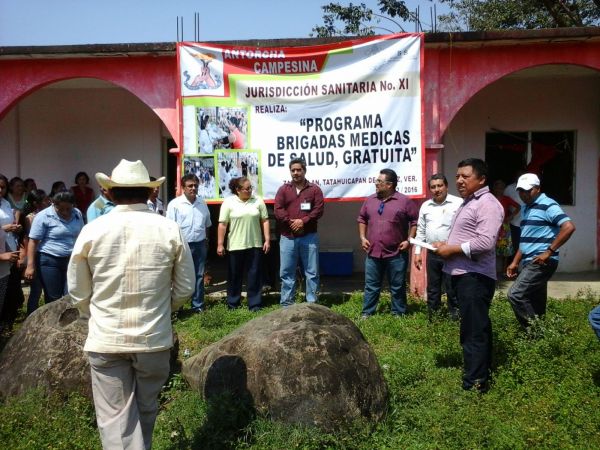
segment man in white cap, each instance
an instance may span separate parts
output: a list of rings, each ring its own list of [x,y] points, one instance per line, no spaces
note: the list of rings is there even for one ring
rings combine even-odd
[[[189,299],[194,289],[194,270],[191,253],[176,223],[148,210],[146,203],[150,190],[164,182],[164,177],[152,182],[142,162],[121,161],[109,177],[99,172],[95,177],[101,186],[109,191],[116,206],[110,214],[101,216],[83,228],[76,241],[68,267],[68,289],[71,297],[84,316],[89,316],[89,333],[84,347],[90,362],[93,393],[98,427],[104,449],[150,449],[154,425],[158,410],[158,396],[169,374],[170,349],[173,345],[171,312]]]
[[[575,226],[571,220],[560,207],[557,202],[543,194],[540,189],[540,181],[537,175],[532,173],[527,173],[520,176],[516,186],[520,197],[525,205],[521,212],[521,235],[519,248],[512,262],[507,268],[507,276],[513,278],[517,276],[518,266],[522,262],[522,268],[516,280],[510,288],[507,295],[517,319],[523,328],[527,328],[534,319],[542,316],[546,313],[547,291],[547,283],[557,269],[559,257],[558,250],[571,236],[575,230]]]

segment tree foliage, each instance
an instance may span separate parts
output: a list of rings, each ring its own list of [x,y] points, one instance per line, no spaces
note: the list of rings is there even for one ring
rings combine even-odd
[[[438,17],[439,29],[446,31],[479,31],[499,29],[527,29],[593,26],[600,26],[600,0],[435,0],[449,6],[449,12]],[[404,31],[401,21],[415,21],[415,15],[409,11],[404,1],[392,0],[378,0],[379,11],[374,11],[363,3],[357,4],[349,3],[346,7],[338,2],[332,2],[322,6],[323,14],[323,24],[313,27],[311,36],[323,37],[352,35],[357,36],[365,36],[380,33],[391,33]],[[430,0],[422,3],[432,4]]]
[[[592,26],[600,24],[600,0],[457,0],[438,0],[442,3],[447,3],[450,7],[450,12],[439,17],[442,28],[451,31],[475,30],[479,31],[499,29],[529,29]]]
[[[354,35],[355,36],[365,36],[377,34],[375,30],[379,29],[384,33],[391,33],[403,31],[401,24],[396,19],[407,20],[411,17],[409,11],[404,1],[392,0],[378,0],[379,12],[375,12],[363,3],[357,4],[349,3],[347,7],[337,2],[332,2],[321,7],[323,11],[323,25],[316,25],[312,30],[311,36],[321,37]],[[385,24],[386,22],[390,24],[392,28]]]

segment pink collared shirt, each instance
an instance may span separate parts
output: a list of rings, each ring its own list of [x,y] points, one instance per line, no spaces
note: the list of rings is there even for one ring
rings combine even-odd
[[[503,207],[486,186],[466,198],[455,214],[448,238],[447,245],[460,245],[464,253],[453,255],[447,259],[444,266],[444,272],[454,275],[460,275],[471,272],[479,273],[496,280],[496,257],[495,250],[498,233],[504,217]]]

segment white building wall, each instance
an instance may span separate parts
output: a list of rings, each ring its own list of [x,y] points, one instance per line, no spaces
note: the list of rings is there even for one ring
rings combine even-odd
[[[31,177],[35,179],[39,188],[49,191],[52,183],[58,180],[64,181],[68,187],[74,184],[74,176],[79,171],[86,171],[91,179],[91,185],[97,193],[98,188],[93,175],[99,171],[109,174],[114,166],[123,158],[133,160],[141,159],[152,175],[162,176],[161,135],[161,123],[158,117],[144,104],[133,95],[120,88],[80,89],[53,88],[49,87],[38,91],[24,99],[0,121],[0,139],[2,151],[2,165],[0,171],[9,178],[16,175],[26,178]]]
[[[475,96],[457,115],[444,135],[443,167],[451,185],[451,192],[456,193],[453,181],[458,161],[468,157],[485,158],[485,134],[493,128],[510,131],[543,131],[576,130],[576,155],[575,206],[562,206],[577,226],[576,233],[562,249],[559,271],[570,272],[593,270],[597,268],[596,242],[597,238],[598,162],[600,143],[600,83],[597,77],[563,77],[559,78],[507,78],[490,85]]]

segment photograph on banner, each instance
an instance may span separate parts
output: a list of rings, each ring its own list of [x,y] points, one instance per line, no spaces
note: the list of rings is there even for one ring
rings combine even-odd
[[[307,166],[307,178],[321,187],[326,198],[332,200],[359,200],[373,194],[373,183],[382,168],[392,168],[399,176],[398,191],[415,198],[425,196],[423,133],[422,113],[423,107],[421,69],[423,65],[422,34],[402,34],[357,39],[338,43],[306,47],[264,48],[259,49],[210,44],[180,43],[178,47],[182,83],[189,78],[200,76],[205,68],[206,54],[223,82],[218,88],[210,89],[202,84],[182,84],[184,145],[200,148],[202,139],[217,153],[228,147],[235,150],[249,148],[257,151],[260,178],[256,183],[265,199],[272,200],[282,183],[289,180],[289,162],[296,157],[304,159]],[[236,169],[234,160],[221,166],[219,153],[217,159],[219,198],[223,198],[225,182]],[[210,130],[205,132],[205,138],[185,139],[186,133],[196,133],[211,128],[211,124],[227,133],[227,137],[211,138]],[[194,115],[184,113],[187,108],[194,108]]]
[[[247,107],[212,106],[198,107],[188,104],[184,109],[184,122],[187,116],[196,123],[195,127],[184,127],[185,154],[193,154],[212,155],[217,149],[241,149],[246,148],[247,138]]]
[[[213,157],[205,157],[199,155],[193,156],[192,155],[183,157],[183,175],[191,174],[195,174],[199,181],[198,191],[197,195],[205,199],[214,199],[216,195],[215,166],[215,162]]]
[[[221,199],[234,195],[229,188],[229,183],[232,179],[244,176],[249,179],[254,191],[254,195],[262,196],[261,184],[259,182],[259,151],[226,151],[220,150],[216,151],[217,163],[217,172],[219,189],[218,198]]]

